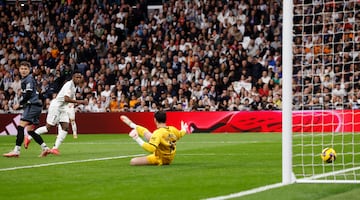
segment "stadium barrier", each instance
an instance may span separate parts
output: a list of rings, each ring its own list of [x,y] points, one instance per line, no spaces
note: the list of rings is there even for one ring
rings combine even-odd
[[[180,121],[182,120],[188,123],[193,133],[230,133],[253,132],[261,132],[265,133],[282,131],[282,120],[281,111],[264,111],[250,112],[231,111],[227,112],[167,112],[168,116],[167,123],[180,129]],[[360,132],[360,110],[336,110],[334,111],[293,111],[293,128],[294,132],[341,132]],[[131,129],[120,121],[120,115],[125,114],[136,123],[145,126],[151,131],[155,129],[152,112],[129,112],[127,113],[76,113],[76,120],[79,134],[117,133],[128,133]],[[16,135],[16,127],[20,120],[21,115],[17,114],[0,114],[0,135]],[[40,120],[40,125],[45,124],[46,114],[42,114]],[[49,133],[56,133],[56,128],[53,128]]]

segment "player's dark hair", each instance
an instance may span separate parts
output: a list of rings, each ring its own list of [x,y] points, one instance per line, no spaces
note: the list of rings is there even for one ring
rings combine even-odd
[[[31,69],[31,65],[30,62],[26,61],[21,61],[20,66],[26,66]]]
[[[73,75],[81,73],[79,74],[83,74],[78,70],[75,70],[73,73]]]
[[[160,123],[166,123],[166,113],[163,111],[157,111],[154,116],[157,122]]]

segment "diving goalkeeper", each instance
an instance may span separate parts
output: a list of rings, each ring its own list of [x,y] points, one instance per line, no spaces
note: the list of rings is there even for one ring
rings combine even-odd
[[[129,165],[169,165],[173,160],[175,156],[176,152],[176,141],[185,135],[188,131],[188,125],[181,120],[181,131],[174,127],[166,125],[166,113],[163,111],[159,111],[154,114],[154,119],[157,129],[152,133],[146,128],[142,126],[138,125],[134,123],[127,117],[123,115],[119,118],[125,123],[133,129],[129,134],[142,148],[151,153],[150,155],[132,158]],[[144,137],[145,141],[141,138]]]

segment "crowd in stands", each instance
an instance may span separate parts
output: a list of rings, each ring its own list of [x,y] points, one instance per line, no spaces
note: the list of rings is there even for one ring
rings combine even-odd
[[[149,10],[146,0],[131,1],[123,0],[93,0],[37,1],[29,2],[0,5],[0,113],[14,113],[22,112],[11,108],[18,103],[21,95],[20,85],[21,81],[18,69],[20,61],[26,60],[32,64],[32,71],[37,81],[44,112],[65,81],[71,79],[72,71],[80,70],[84,77],[84,84],[78,89],[77,98],[89,100],[89,104],[77,106],[79,112],[116,112],[131,111],[138,112],[163,110],[180,111],[223,111],[280,110],[282,106],[282,1],[274,0],[193,0],[174,0],[164,1],[159,9]],[[294,109],[328,109],[336,107],[335,102],[340,101],[348,106],[342,108],[358,109],[360,101],[359,83],[360,71],[359,57],[360,45],[360,22],[359,5],[355,1],[326,4],[310,3],[306,1],[294,0],[294,45],[294,75]],[[315,33],[325,37],[306,37]],[[332,23],[343,20],[347,23]],[[309,26],[295,26],[303,23]],[[310,15],[311,11],[317,15]]]

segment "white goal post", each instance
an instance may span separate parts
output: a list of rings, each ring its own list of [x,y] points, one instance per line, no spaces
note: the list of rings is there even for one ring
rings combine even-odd
[[[360,111],[360,53],[360,0],[339,0],[335,1],[325,0],[283,0],[282,61],[283,70],[282,85],[283,98],[282,123],[282,184],[301,183],[360,183]],[[327,147],[333,147],[337,154],[335,162],[330,163],[323,162],[320,157],[321,151]]]
[[[292,72],[293,74],[292,65],[292,41],[293,35],[292,31],[293,27],[293,5],[292,1],[285,1],[283,3],[283,14],[282,45],[283,43],[282,52],[282,56],[283,73],[282,86],[282,125],[282,184],[289,184],[293,182],[292,174]]]

